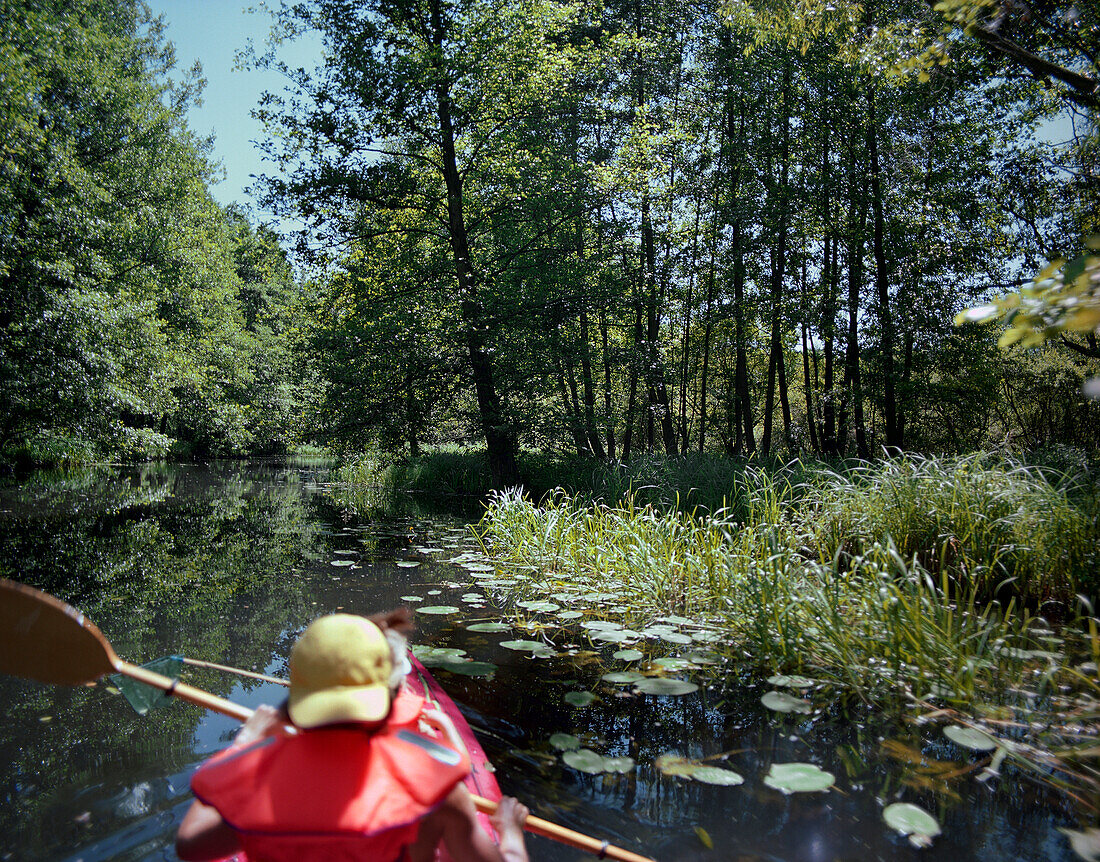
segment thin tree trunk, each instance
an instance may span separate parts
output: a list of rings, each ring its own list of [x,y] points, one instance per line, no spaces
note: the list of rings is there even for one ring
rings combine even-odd
[[[880,352],[882,357],[884,382],[883,399],[886,445],[894,449],[902,446],[897,419],[897,410],[895,388],[894,347],[895,329],[890,301],[884,233],[884,209],[879,156],[874,84],[869,84],[866,96],[868,107],[868,149],[870,161],[871,192],[873,217],[873,251],[875,262],[875,277],[881,333]]]
[[[441,158],[447,197],[448,231],[459,289],[461,317],[483,432],[486,440],[487,455],[494,486],[501,487],[518,482],[517,445],[516,436],[505,420],[495,383],[492,364],[483,333],[486,321],[478,290],[477,278],[473,266],[465,220],[462,178],[458,169],[447,77],[439,67],[436,88],[436,106],[440,129]],[[434,47],[438,54],[437,63],[442,64],[444,35],[440,0],[431,0],[431,22]]]

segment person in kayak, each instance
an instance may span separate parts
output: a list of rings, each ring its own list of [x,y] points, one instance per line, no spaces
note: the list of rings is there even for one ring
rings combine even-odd
[[[475,862],[528,862],[522,827],[529,810],[512,797],[502,799],[492,821],[498,844],[480,827],[473,801],[463,782],[470,769],[469,758],[449,717],[436,710],[423,710],[424,701],[401,688],[408,665],[402,633],[412,627],[407,610],[370,618],[338,613],[313,621],[294,645],[290,657],[290,693],[284,708],[260,707],[241,729],[231,746],[204,763],[190,781],[195,798],[177,833],[176,850],[180,860],[219,860],[242,852],[249,862],[307,862],[314,859],[428,862],[442,846],[452,859]],[[425,724],[435,727],[435,736],[424,733]]]

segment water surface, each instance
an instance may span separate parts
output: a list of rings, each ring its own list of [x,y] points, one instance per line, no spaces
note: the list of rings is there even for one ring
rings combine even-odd
[[[946,783],[937,779],[946,763],[964,769],[979,762],[928,728],[907,727],[872,713],[786,717],[767,712],[758,701],[768,686],[728,665],[694,675],[702,690],[684,697],[652,697],[600,682],[601,673],[624,666],[610,657],[615,647],[590,643],[581,632],[551,628],[502,634],[470,632],[466,624],[502,618],[507,599],[478,588],[468,571],[446,561],[474,547],[461,518],[359,515],[332,503],[324,468],[235,465],[125,467],[65,480],[42,479],[0,492],[0,575],[33,584],[78,606],[99,626],[121,657],[139,663],[175,653],[285,677],[289,646],[312,617],[338,610],[365,613],[401,604],[403,595],[466,609],[458,615],[419,617],[419,642],[460,648],[498,668],[491,680],[438,672],[436,676],[463,708],[496,766],[503,791],[519,796],[536,814],[662,860],[1022,860],[1074,858],[1056,826],[1081,827],[1067,801],[1031,778],[1009,772],[1000,780],[977,782],[977,769]],[[236,723],[181,702],[137,716],[110,681],[68,690],[0,677],[7,718],[0,731],[0,860],[171,860],[174,833],[190,801],[188,780],[200,762],[232,739]],[[916,850],[882,823],[882,808],[895,800],[918,803],[938,817],[944,830],[930,849]],[[587,775],[565,765],[548,739],[556,732],[572,733],[602,755],[632,757],[637,765],[629,774]],[[762,783],[772,763],[813,762],[837,776],[828,793],[783,795]],[[711,786],[662,775],[652,762],[666,752],[712,761],[745,776],[741,787]],[[282,700],[285,688],[189,668],[183,679],[247,706]],[[556,658],[534,658],[498,647],[501,639],[541,637],[555,644]],[[574,860],[583,854],[542,839],[529,839],[532,860]],[[598,698],[586,708],[571,707],[562,698],[572,691],[592,691]],[[470,592],[485,594],[485,608],[470,607]]]

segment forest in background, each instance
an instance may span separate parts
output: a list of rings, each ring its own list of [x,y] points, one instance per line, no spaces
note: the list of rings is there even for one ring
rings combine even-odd
[[[257,105],[277,171],[262,180],[261,204],[308,227],[284,248],[272,230],[211,199],[212,145],[186,128],[186,105],[200,93],[199,71],[174,82],[162,25],[134,0],[1,1],[0,314],[0,448],[8,461],[275,454],[301,442],[413,455],[440,443],[484,445],[497,485],[515,480],[520,447],[624,461],[638,454],[876,456],[886,448],[939,453],[1056,443],[1096,448],[1100,408],[1081,388],[1100,368],[1095,325],[1060,326],[1001,351],[998,326],[954,325],[957,313],[1028,284],[1052,259],[1076,260],[1099,230],[1095,70],[1100,22],[1096,3],[885,2],[572,3],[500,0],[358,3],[327,0],[285,6],[274,20],[277,40],[317,28],[325,49],[314,70],[284,68],[289,88]],[[1073,120],[1070,141],[1049,142],[1053,119]],[[257,51],[250,63],[280,69],[276,53]]]

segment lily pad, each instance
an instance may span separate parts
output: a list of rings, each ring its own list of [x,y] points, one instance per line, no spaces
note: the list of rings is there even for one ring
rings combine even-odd
[[[786,794],[797,792],[818,792],[827,790],[835,782],[835,776],[813,764],[797,763],[773,764],[764,780],[765,784]]]
[[[572,610],[564,611],[557,614],[559,619],[568,621],[578,619],[583,616],[583,612]]]
[[[580,771],[591,774],[598,774],[606,772],[614,772],[625,773],[633,769],[634,763],[630,757],[622,757],[606,758],[590,749],[582,748],[576,750],[566,751],[562,756],[563,761],[568,765]]]
[[[330,565],[334,567],[350,567],[355,565],[354,560],[339,559],[330,561]]]
[[[587,707],[596,700],[596,695],[591,692],[586,691],[582,692],[569,692],[564,695],[563,700],[570,705],[579,708]]]
[[[521,640],[501,641],[500,646],[515,651],[537,653],[551,653],[552,651],[548,645],[541,641]]]
[[[581,623],[581,627],[593,631],[613,631],[623,629],[623,625],[619,623],[602,620],[592,620]]]
[[[417,567],[421,565],[420,561],[399,560],[396,564],[398,567],[405,568],[413,568]]]
[[[690,636],[682,634],[678,632],[662,632],[659,636],[660,640],[670,643],[681,644],[688,644],[692,643],[692,639]]]
[[[624,661],[634,661],[643,658],[644,654],[640,651],[635,649],[625,649],[614,652],[612,657]]]
[[[997,740],[983,731],[960,725],[950,725],[943,729],[944,735],[961,747],[980,752],[991,751],[998,747]]]
[[[420,614],[437,615],[445,615],[458,613],[460,609],[454,606],[439,605],[433,606],[419,607],[416,612]]]
[[[491,678],[497,669],[495,665],[489,662],[475,661],[454,661],[441,663],[438,667],[452,673],[464,676],[483,678]]]
[[[700,765],[691,774],[691,779],[704,783],[713,785],[734,786],[742,784],[745,780],[741,775],[730,770],[708,765]]]
[[[777,674],[770,677],[766,680],[769,684],[781,687],[797,689],[804,689],[811,688],[816,684],[815,680],[801,676]]]
[[[433,647],[421,644],[415,644],[410,647],[411,652],[424,664],[429,665],[433,662],[447,660],[452,661],[461,658],[466,655],[466,651],[460,648],[448,647]]]
[[[1087,862],[1100,862],[1100,828],[1090,827],[1081,831],[1064,828],[1058,830],[1067,837],[1073,850],[1079,857]]]
[[[692,662],[683,658],[663,657],[654,660],[653,664],[666,670],[672,672],[677,672],[697,669],[697,666]]]
[[[560,610],[560,606],[552,602],[544,601],[522,601],[517,603],[519,607],[538,612],[552,612]]]
[[[689,694],[698,690],[698,685],[685,681],[658,677],[641,680],[634,686],[636,692],[660,696],[679,696]]]
[[[742,776],[730,770],[720,768],[670,753],[656,757],[654,764],[656,768],[666,775],[697,780],[704,784],[734,786],[742,784],[744,780]]]
[[[613,684],[631,684],[639,681],[645,678],[643,674],[632,671],[618,671],[604,674],[600,679]]]
[[[812,704],[800,698],[795,697],[784,692],[774,691],[769,691],[761,697],[761,703],[770,710],[782,713],[795,713],[808,714],[812,712]]]
[[[554,733],[549,739],[550,744],[555,748],[562,751],[568,751],[580,748],[580,739],[570,734],[562,733]]]
[[[640,635],[637,632],[626,629],[621,630],[598,630],[591,633],[589,637],[593,640],[609,643],[622,643],[634,640]]]
[[[405,595],[401,596],[401,600],[407,602],[420,602],[424,600],[423,597],[412,595]]]
[[[689,778],[694,771],[700,764],[696,761],[671,753],[667,753],[657,757],[654,762],[655,767],[664,774],[669,776]]]
[[[478,623],[472,624],[466,627],[468,631],[487,633],[498,633],[510,631],[511,627],[506,624],[499,622],[488,622],[486,623]]]
[[[911,803],[895,803],[886,807],[883,812],[883,819],[889,827],[907,836],[912,846],[920,848],[930,846],[933,838],[941,833],[941,828],[937,820],[925,810]]]

